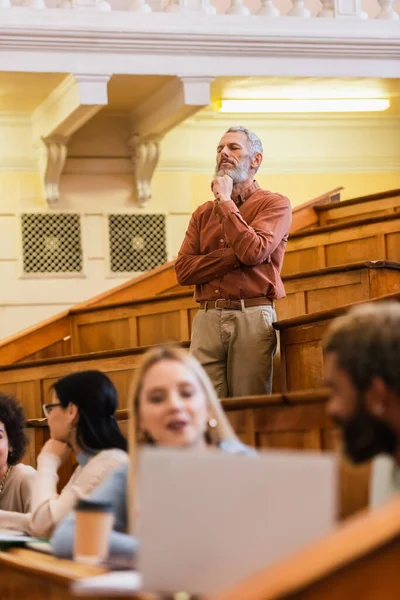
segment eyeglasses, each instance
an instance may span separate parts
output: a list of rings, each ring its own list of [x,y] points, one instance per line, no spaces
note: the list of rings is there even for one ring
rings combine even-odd
[[[60,403],[52,403],[54,404],[49,404],[43,405],[43,412],[46,418],[48,418],[49,415],[55,407],[60,406]]]

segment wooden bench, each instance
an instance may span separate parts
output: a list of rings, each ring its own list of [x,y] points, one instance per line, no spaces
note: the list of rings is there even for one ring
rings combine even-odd
[[[148,350],[148,347],[134,348],[85,354],[28,362],[22,362],[11,365],[0,367],[0,391],[15,395],[23,404],[27,418],[37,418],[42,416],[42,405],[48,401],[50,387],[58,378],[73,372],[89,369],[97,369],[103,371],[111,378],[119,393],[120,407],[125,408],[128,391],[132,375],[143,353]],[[182,343],[182,347],[188,347],[188,343]]]
[[[330,225],[312,230],[304,230],[291,235],[287,245],[282,272],[283,276],[315,269],[319,269],[367,260],[384,260],[400,262],[400,213],[373,218],[368,218],[334,225]]]
[[[352,303],[400,291],[400,264],[386,261],[365,261],[357,263],[343,265],[288,275],[283,278],[287,298],[277,301],[276,308],[278,320],[282,320],[333,308]]]
[[[361,600],[396,600],[399,596],[399,584],[398,569],[400,553],[400,500],[398,497],[380,509],[360,514],[345,522],[333,532],[283,560],[257,573],[227,590],[215,595],[209,600],[353,600],[357,598]]]
[[[396,213],[400,211],[400,189],[387,191],[354,198],[336,203],[330,203],[315,205],[314,209],[319,218],[319,225],[322,226],[347,222],[364,217],[375,218]]]
[[[223,406],[239,438],[248,445],[262,449],[281,449],[340,452],[341,443],[340,436],[325,412],[325,405],[328,398],[326,390],[312,390],[283,395],[257,396],[223,399]],[[339,517],[344,518],[368,505],[370,465],[355,467],[342,458],[340,464],[340,506]],[[49,437],[46,419],[33,419],[28,421],[28,429],[29,447],[24,462],[35,466],[37,456],[43,444]],[[62,467],[59,473],[61,489],[69,479],[76,465],[70,461]],[[120,410],[117,414],[117,419],[123,432],[127,435],[129,414],[127,410]]]
[[[71,600],[77,597],[71,594],[70,587],[74,582],[84,577],[90,577],[106,573],[106,569],[99,567],[81,565],[72,561],[60,559],[24,548],[15,548],[0,552],[0,600]],[[132,600],[155,600],[155,596],[143,594],[133,594],[129,596]],[[101,596],[106,600],[116,600],[116,596]],[[87,595],[87,600],[97,600],[98,596]]]
[[[199,307],[189,289],[177,293],[138,300],[127,303],[113,304],[106,307],[100,306],[91,306],[71,309],[69,313],[69,336],[67,340],[58,342],[21,360],[25,361],[51,357],[61,351],[62,355],[75,354],[152,345],[169,341],[189,341],[191,333],[191,323]],[[286,276],[284,280],[287,296],[276,303],[278,319],[290,318],[327,308],[375,297],[400,290],[400,264],[384,261],[364,262]]]
[[[281,362],[280,370],[281,376],[281,383],[280,388],[282,392],[286,392],[321,387],[323,376],[323,365],[322,340],[328,327],[334,319],[348,311],[352,305],[347,305],[333,309],[278,322],[273,325],[279,331]],[[370,300],[376,302],[387,300],[400,301],[400,293],[394,293]],[[354,304],[364,304],[360,302]]]

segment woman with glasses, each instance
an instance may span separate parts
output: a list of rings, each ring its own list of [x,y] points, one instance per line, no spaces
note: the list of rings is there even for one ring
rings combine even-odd
[[[51,437],[44,445],[37,459],[37,470],[32,489],[32,514],[29,526],[29,532],[38,537],[50,537],[55,526],[72,510],[79,499],[87,496],[111,473],[128,462],[127,443],[119,428],[114,416],[117,408],[117,392],[111,380],[102,372],[93,370],[74,373],[64,377],[53,384],[51,402],[43,406],[44,413],[47,418]],[[78,465],[66,486],[57,495],[58,470],[71,452],[75,455]]]
[[[115,521],[114,528],[110,540],[110,556],[131,559],[137,546],[137,540],[129,534],[127,500],[129,486],[129,502],[133,502],[135,482],[134,469],[137,462],[135,451],[136,446],[145,444],[186,449],[206,450],[210,447],[218,447],[222,452],[256,454],[254,450],[241,443],[236,436],[224,412],[214,389],[206,373],[196,359],[179,348],[171,347],[158,347],[145,354],[135,374],[131,399],[133,411],[130,421],[130,432],[132,441],[130,469],[127,464],[112,475],[91,495],[91,499],[110,502],[114,505]],[[53,551],[57,556],[71,557],[73,548],[74,526],[74,515],[72,512],[57,528],[51,541]]]
[[[31,497],[30,483],[35,474],[35,470],[31,467],[20,462],[24,455],[27,441],[25,433],[25,420],[22,408],[15,399],[0,392],[0,529],[25,530],[29,522]]]

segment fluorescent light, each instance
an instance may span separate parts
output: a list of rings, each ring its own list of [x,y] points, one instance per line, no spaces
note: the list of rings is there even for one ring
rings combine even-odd
[[[367,98],[353,99],[341,99],[253,99],[249,100],[239,99],[225,99],[221,100],[219,112],[232,113],[277,113],[338,112],[367,112],[384,111],[391,105],[388,99]]]

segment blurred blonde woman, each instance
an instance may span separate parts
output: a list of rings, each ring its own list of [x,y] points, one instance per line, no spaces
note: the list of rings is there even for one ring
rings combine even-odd
[[[136,447],[144,444],[187,449],[205,450],[210,446],[216,446],[222,451],[232,453],[255,454],[254,450],[241,443],[235,434],[224,412],[214,389],[206,373],[196,359],[180,348],[160,346],[145,354],[134,376],[131,393],[130,438],[130,467],[125,466],[108,478],[91,496],[93,500],[113,502],[115,516],[115,522],[110,541],[110,556],[132,557],[138,545],[137,539],[127,534],[129,528],[127,502],[129,478],[129,497],[135,498],[135,479],[137,456]],[[73,551],[74,517],[73,512],[57,527],[51,541],[54,553],[59,556],[70,557]]]

